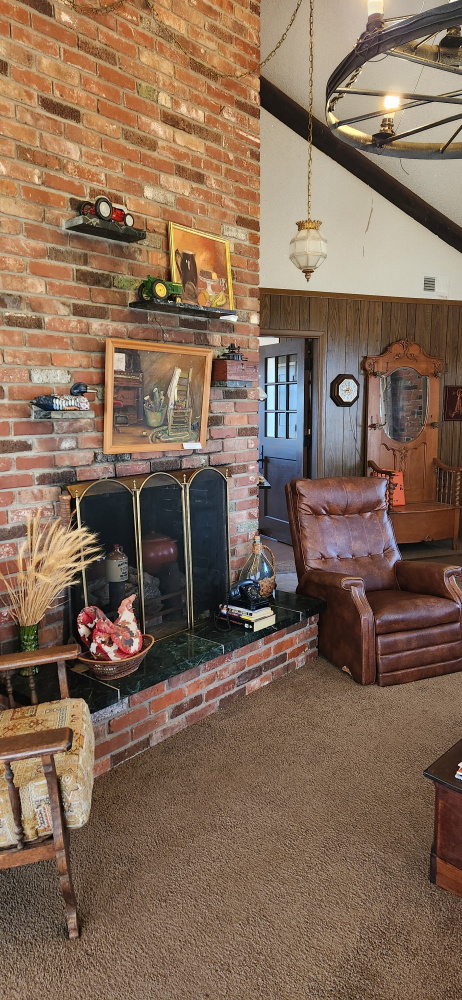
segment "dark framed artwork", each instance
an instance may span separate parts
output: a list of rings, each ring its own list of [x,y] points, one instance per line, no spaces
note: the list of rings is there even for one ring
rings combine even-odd
[[[234,308],[229,241],[223,238],[201,232],[170,222],[168,224],[171,276],[173,281],[181,282],[183,289],[182,302],[208,307],[230,309]]]
[[[462,386],[458,385],[453,386],[445,386],[444,389],[443,414],[443,419],[446,421],[462,420]]]
[[[109,338],[106,343],[105,407],[104,416],[104,451],[108,454],[178,450],[205,447],[213,352],[211,348]]]

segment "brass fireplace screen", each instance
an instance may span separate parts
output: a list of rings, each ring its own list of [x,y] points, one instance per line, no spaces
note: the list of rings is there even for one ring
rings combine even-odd
[[[75,502],[76,523],[97,532],[106,555],[82,572],[81,587],[73,588],[74,611],[78,612],[83,605],[97,605],[112,619],[122,598],[136,593],[135,610],[143,631],[161,637],[189,628],[212,615],[218,604],[226,599],[230,578],[227,473],[208,467],[203,469],[145,475],[69,485],[68,489]]]

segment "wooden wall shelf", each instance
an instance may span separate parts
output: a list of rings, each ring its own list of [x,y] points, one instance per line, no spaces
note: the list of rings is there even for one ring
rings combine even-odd
[[[137,242],[146,239],[146,231],[131,227],[111,221],[103,221],[96,216],[80,215],[64,222],[64,227],[70,231],[85,235],[89,235],[110,240],[128,243]]]

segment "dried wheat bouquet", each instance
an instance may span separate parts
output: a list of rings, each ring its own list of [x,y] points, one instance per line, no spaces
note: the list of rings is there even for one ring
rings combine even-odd
[[[4,583],[10,616],[21,626],[38,624],[61,592],[76,581],[83,568],[104,555],[97,535],[84,527],[66,529],[59,520],[47,522],[42,528],[40,510],[27,521],[27,537],[19,547],[14,582],[0,571],[0,580]]]

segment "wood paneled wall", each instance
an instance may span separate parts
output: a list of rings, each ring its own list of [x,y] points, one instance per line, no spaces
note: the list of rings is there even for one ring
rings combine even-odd
[[[319,416],[321,424],[318,475],[364,475],[366,418],[365,377],[360,367],[364,356],[382,353],[391,342],[404,338],[419,343],[428,354],[446,359],[446,371],[443,384],[462,384],[462,304],[454,303],[381,299],[263,291],[261,295],[261,333],[276,335],[283,331],[293,334],[320,333],[320,368],[318,375],[320,383]],[[449,464],[462,465],[462,431],[461,422],[441,422],[439,457]],[[339,407],[330,399],[330,383],[338,373],[351,373],[358,379],[361,389],[359,401],[351,407]]]

